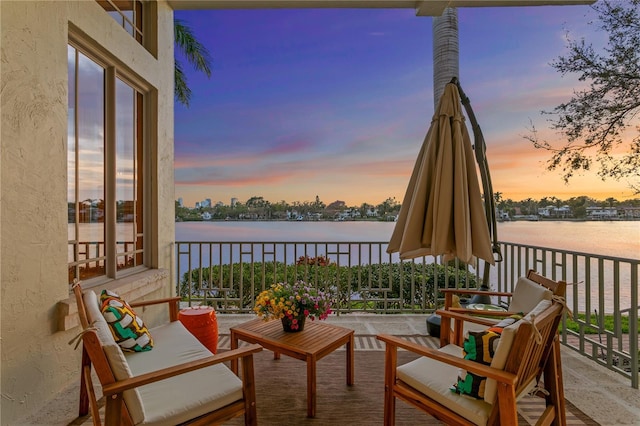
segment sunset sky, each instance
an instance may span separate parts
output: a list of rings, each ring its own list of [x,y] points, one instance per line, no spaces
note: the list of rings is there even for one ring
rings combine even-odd
[[[175,191],[188,207],[206,198],[228,204],[233,196],[242,202],[255,195],[270,201],[314,201],[317,194],[325,204],[341,199],[349,205],[377,204],[392,196],[401,202],[415,161],[433,114],[432,18],[415,16],[412,10],[335,9],[331,10],[179,11],[174,15],[187,23],[213,56],[212,78],[192,72],[183,60],[193,94],[190,108],[175,104]],[[587,23],[596,16],[588,6],[459,9],[460,79],[484,134],[494,191],[514,200],[552,196],[563,199],[583,194],[597,199],[634,197],[626,182],[601,181],[594,171],[564,184],[559,173],[546,171],[544,162],[550,154],[535,149],[524,137],[533,122],[542,137],[553,141],[556,137],[539,111],[548,110],[569,99],[573,90],[579,87],[576,76],[561,76],[548,64],[566,51],[566,35],[602,44],[605,36]]]

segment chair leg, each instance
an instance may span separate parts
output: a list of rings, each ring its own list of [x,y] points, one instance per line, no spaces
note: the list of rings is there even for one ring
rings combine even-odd
[[[544,370],[544,384],[549,394],[546,398],[547,405],[555,407],[556,415],[552,424],[558,426],[566,424],[566,408],[564,400],[564,394],[561,363],[560,345],[558,336],[556,335],[553,341],[552,348]]]
[[[98,406],[93,387],[91,376],[91,366],[89,365],[83,367],[82,372],[82,378],[84,382],[86,392],[89,398],[89,404],[92,421],[93,426],[101,426],[101,421]]]
[[[123,396],[122,394],[118,394],[111,397],[106,398],[105,413],[105,426],[120,426],[122,423]]]
[[[253,355],[242,357],[242,374],[243,390],[245,405],[245,412],[244,414],[246,426],[253,426],[257,425],[256,398],[255,389]]]
[[[504,383],[498,383],[498,398],[497,402],[499,405],[499,422],[501,426],[518,426],[518,418],[516,404],[515,390],[513,386],[510,386]]]
[[[452,336],[451,327],[451,319],[445,316],[441,316],[440,329],[440,347],[443,347],[449,344]]]
[[[78,413],[81,418],[89,413],[89,396],[87,390],[87,386],[85,378],[84,370],[87,366],[91,369],[91,362],[88,354],[83,344],[82,352],[81,371],[80,393],[79,398],[79,409]]]
[[[395,384],[396,380],[397,350],[396,346],[391,346],[387,343],[385,353],[385,382],[384,405],[384,426],[395,426],[395,400],[393,388]]]

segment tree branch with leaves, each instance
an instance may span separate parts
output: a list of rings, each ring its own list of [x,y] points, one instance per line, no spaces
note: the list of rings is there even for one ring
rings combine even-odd
[[[569,101],[542,113],[553,116],[550,120],[552,129],[557,131],[567,139],[560,146],[540,139],[533,123],[527,138],[537,148],[549,151],[552,157],[547,161],[547,170],[560,170],[566,183],[577,172],[590,170],[595,163],[599,164],[598,174],[603,180],[610,178],[617,180],[628,179],[630,187],[636,194],[640,192],[640,0],[602,1],[590,6],[596,11],[598,19],[592,23],[608,34],[608,42],[600,54],[586,40],[568,40],[568,53],[552,62],[551,66],[563,75],[576,74],[580,81],[588,82],[588,89],[576,90]]]

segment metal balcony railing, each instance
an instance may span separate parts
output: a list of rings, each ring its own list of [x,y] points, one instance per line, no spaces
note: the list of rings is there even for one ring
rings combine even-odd
[[[367,312],[379,314],[417,313],[432,313],[442,302],[441,288],[474,288],[481,283],[484,264],[481,260],[472,265],[464,265],[457,262],[443,263],[441,259],[429,256],[401,262],[397,254],[386,254],[387,242],[176,242],[176,277],[177,293],[189,304],[206,304],[214,306],[219,313],[252,313],[254,300],[259,292],[278,282],[303,280],[323,290],[331,292],[335,299],[334,310],[337,315],[353,312]],[[566,317],[562,323],[561,343],[602,365],[630,379],[632,387],[638,388],[638,276],[640,260],[619,258],[548,248],[501,242],[503,261],[490,268],[490,285],[492,290],[512,291],[518,278],[531,269],[552,279],[568,281],[567,304],[574,314],[573,321]]]

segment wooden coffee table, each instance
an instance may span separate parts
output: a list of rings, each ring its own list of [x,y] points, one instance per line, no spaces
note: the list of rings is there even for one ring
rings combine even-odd
[[[346,379],[347,385],[354,385],[354,330],[320,322],[307,320],[303,331],[291,333],[283,331],[281,321],[277,320],[267,321],[256,319],[231,328],[230,331],[231,349],[237,349],[239,340],[259,344],[264,348],[274,352],[274,359],[279,359],[281,353],[282,354],[307,362],[307,417],[314,417],[316,412],[316,362],[340,347],[346,344]],[[231,368],[234,373],[238,373],[238,365],[237,360],[231,362]]]

